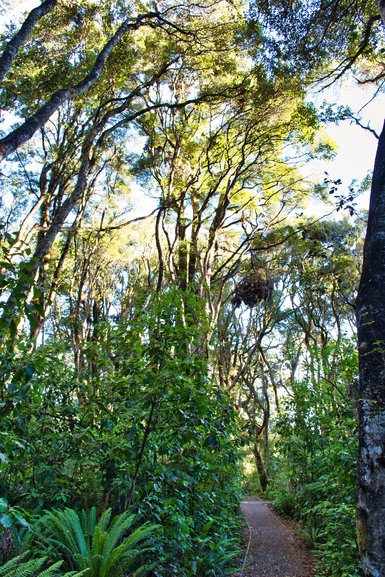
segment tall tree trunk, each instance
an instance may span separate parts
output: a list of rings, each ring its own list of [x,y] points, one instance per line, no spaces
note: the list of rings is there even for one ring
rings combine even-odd
[[[356,305],[360,373],[358,413],[359,417],[359,460],[358,473],[359,493],[358,500],[357,533],[365,574],[370,577],[385,577],[385,380],[385,199],[385,124],[380,137],[374,168],[362,273]]]
[[[74,208],[83,195],[87,185],[87,181],[93,162],[90,161],[89,156],[92,140],[84,147],[81,157],[81,164],[79,169],[75,186],[71,194],[63,203],[56,212],[50,225],[43,235],[40,235],[33,256],[23,269],[21,278],[9,295],[3,312],[1,316],[2,321],[7,327],[14,326],[12,338],[16,338],[20,318],[22,314],[25,303],[29,303],[32,299],[34,287],[39,271],[45,259],[49,253],[56,238],[67,217]],[[1,336],[0,341],[4,340],[4,336]]]
[[[259,446],[259,438],[257,437],[254,442],[253,451],[259,479],[262,491],[265,492],[268,486],[268,476],[266,468],[262,458]]]
[[[183,191],[181,195],[177,218],[176,231],[176,235],[178,243],[177,247],[178,254],[177,277],[177,281],[179,288],[183,291],[187,291],[188,273],[188,247],[186,235],[186,228],[187,228],[185,212],[185,191]]]
[[[31,326],[30,335],[31,341],[36,342],[45,321],[50,311],[55,292],[57,289],[59,282],[59,277],[61,272],[67,255],[70,248],[74,233],[69,233],[54,272],[52,281],[46,296],[43,292],[40,298],[41,309],[39,310],[36,306],[32,314],[34,319]]]
[[[34,8],[28,15],[20,29],[6,45],[4,50],[0,57],[0,81],[1,83],[6,74],[11,67],[14,60],[20,49],[25,43],[30,35],[36,23],[56,6],[58,0],[45,0],[41,5]]]
[[[98,82],[103,71],[106,62],[113,49],[117,46],[124,35],[130,30],[136,30],[142,26],[146,25],[157,17],[159,13],[153,12],[139,15],[134,18],[127,18],[121,25],[97,56],[94,65],[81,81],[75,85],[69,85],[58,90],[31,116],[21,125],[0,140],[0,162],[12,153],[16,151],[20,146],[32,138],[36,131],[43,127],[49,119],[67,100],[76,98],[84,93]]]

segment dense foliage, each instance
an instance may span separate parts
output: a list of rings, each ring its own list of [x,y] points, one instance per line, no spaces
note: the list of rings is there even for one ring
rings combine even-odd
[[[28,511],[37,513],[57,506],[113,508],[116,513],[129,509],[162,526],[162,533],[156,544],[157,574],[195,574],[202,563],[206,575],[215,575],[234,548],[230,535],[237,522],[237,428],[235,414],[226,392],[218,389],[208,373],[207,364],[200,354],[200,301],[169,289],[163,295],[155,294],[134,320],[99,327],[101,338],[87,346],[87,360],[92,363],[92,371],[76,372],[68,347],[54,341],[21,358],[3,400],[13,408],[8,412],[4,434],[8,449],[2,471],[2,494]],[[11,519],[18,526],[18,517]]]
[[[239,514],[241,460],[246,453],[251,459],[258,489],[274,498],[277,509],[302,521],[302,533],[317,549],[320,576],[356,577],[359,568],[354,523],[356,491],[356,365],[354,303],[359,280],[363,233],[361,215],[356,215],[352,185],[346,197],[338,192],[339,181],[310,182],[302,173],[304,163],[333,158],[334,150],[321,122],[349,118],[348,110],[319,112],[306,95],[310,82],[328,83],[360,63],[378,83],[383,76],[376,73],[382,48],[375,5],[358,2],[351,14],[343,1],[328,5],[238,1],[148,2],[44,0],[20,27],[12,23],[2,34],[0,105],[4,111],[0,148],[4,201],[0,208],[0,413],[2,418],[0,464],[0,575],[123,577],[127,575],[220,577],[230,571],[240,545],[241,525]],[[349,210],[345,218],[310,217],[309,198],[330,209],[329,195],[335,194],[337,211]],[[134,208],[133,197],[139,192],[146,201]],[[344,32],[335,43],[337,22]]]
[[[336,361],[334,379],[323,375],[317,382],[313,381],[308,367],[301,381],[293,382],[293,397],[285,403],[284,411],[275,424],[277,450],[284,460],[278,459],[279,469],[276,473],[279,484],[275,490],[275,506],[283,513],[300,519],[304,526],[301,535],[316,549],[321,575],[352,577],[359,575],[359,564],[355,533],[354,517],[356,492],[357,427],[352,389],[357,373],[357,356],[353,342],[349,341],[336,344],[332,343],[324,352],[329,356],[333,355]]]

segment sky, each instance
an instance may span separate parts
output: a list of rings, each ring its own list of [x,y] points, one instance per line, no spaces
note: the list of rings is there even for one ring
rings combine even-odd
[[[327,128],[327,134],[335,143],[337,147],[337,155],[332,162],[316,161],[308,164],[304,169],[305,175],[313,180],[323,180],[326,170],[332,180],[341,179],[343,183],[341,187],[341,192],[346,193],[352,180],[361,181],[373,167],[377,143],[376,138],[369,132],[349,121],[343,121],[338,126],[330,124]],[[361,109],[360,116],[364,125],[369,124],[378,134],[381,130],[384,119],[385,103],[385,94],[380,94],[370,103],[375,89],[369,86],[364,88],[360,87],[352,80],[344,81],[343,83],[335,84],[323,92],[314,94],[311,98],[316,105],[320,105],[324,100],[340,105],[350,106],[353,111],[357,111]],[[29,10],[40,4],[39,0],[0,0],[0,11],[3,15],[0,24],[0,29],[6,22],[22,15],[23,11]],[[133,202],[141,206],[144,211],[151,210],[154,204],[150,199],[144,203],[144,192],[138,187],[133,188]],[[368,204],[368,194],[361,196],[357,203],[360,208],[366,208]],[[316,203],[313,207],[313,213],[322,210],[321,205]]]
[[[355,179],[359,184],[373,169],[378,140],[371,132],[360,127],[354,121],[344,120],[337,125],[329,124],[326,128],[327,134],[335,144],[337,149],[336,157],[331,161],[315,161],[305,168],[306,176],[316,180],[323,180],[327,171],[330,180],[341,179],[340,193],[347,195],[349,190],[349,186]],[[357,116],[363,126],[368,126],[380,135],[385,115],[385,93],[379,94],[373,99],[376,90],[373,86],[361,87],[352,79],[344,81],[341,85],[334,85],[325,91],[314,96],[314,103],[319,105],[325,100],[338,106],[349,106]],[[367,209],[369,204],[369,190],[357,198],[356,203],[359,209]],[[315,203],[313,213],[322,210],[322,204]]]
[[[352,121],[344,121],[337,125],[331,125],[327,126],[327,132],[330,137],[337,145],[337,157],[329,166],[328,172],[338,178],[348,181],[354,178],[363,179],[369,170],[372,170],[378,141],[372,133],[360,127]],[[349,80],[340,85],[335,85],[323,93],[318,95],[319,100],[324,99],[339,105],[349,106],[355,112],[359,112],[362,125],[368,125],[379,134],[381,131],[384,120],[385,102],[385,94],[380,94],[372,101],[375,91],[374,87],[360,87],[353,80]]]

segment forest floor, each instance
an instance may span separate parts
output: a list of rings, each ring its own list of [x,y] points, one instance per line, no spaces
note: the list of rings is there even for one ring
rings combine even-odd
[[[245,517],[248,528],[246,533],[245,544],[247,555],[242,570],[232,577],[315,577],[312,553],[308,547],[296,537],[294,524],[280,519],[272,510],[269,502],[254,498],[249,498],[241,504],[242,511]]]

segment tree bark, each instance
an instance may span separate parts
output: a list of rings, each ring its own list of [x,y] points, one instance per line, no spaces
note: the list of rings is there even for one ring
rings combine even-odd
[[[377,4],[382,22],[385,26],[385,0],[377,0]]]
[[[254,442],[253,449],[254,456],[261,488],[264,493],[268,487],[268,477],[267,473],[261,454],[259,447],[259,441],[257,438]]]
[[[34,27],[38,21],[55,7],[57,3],[57,0],[47,0],[32,10],[27,17],[20,29],[7,44],[0,58],[0,82],[2,82],[9,69],[11,68],[12,64],[20,49],[23,46],[30,35]]]
[[[21,125],[6,136],[0,140],[0,162],[12,153],[16,151],[20,146],[32,138],[38,129],[42,128],[49,119],[59,108],[66,100],[73,99],[82,94],[98,82],[103,70],[106,61],[111,52],[118,44],[127,31],[137,29],[156,17],[157,12],[150,12],[134,18],[127,18],[104,47],[97,57],[94,66],[88,73],[78,84],[62,88],[56,91],[43,106],[42,106]]]
[[[360,377],[358,413],[359,419],[359,452],[358,481],[359,487],[357,525],[358,540],[365,573],[368,577],[385,577],[385,389],[385,297],[384,293],[385,281],[385,124],[379,140],[373,175],[368,224],[364,249],[363,269],[356,304],[356,310],[358,330],[359,362]]]
[[[63,203],[56,213],[47,231],[39,239],[32,258],[22,272],[24,277],[11,292],[9,296],[1,318],[8,325],[13,318],[17,326],[21,315],[20,304],[23,302],[29,303],[33,295],[34,280],[45,258],[48,254],[59,231],[71,211],[76,205],[83,195],[87,185],[87,181],[91,164],[89,156],[91,146],[93,141],[90,137],[90,141],[84,146],[81,157],[81,163],[73,192]]]

